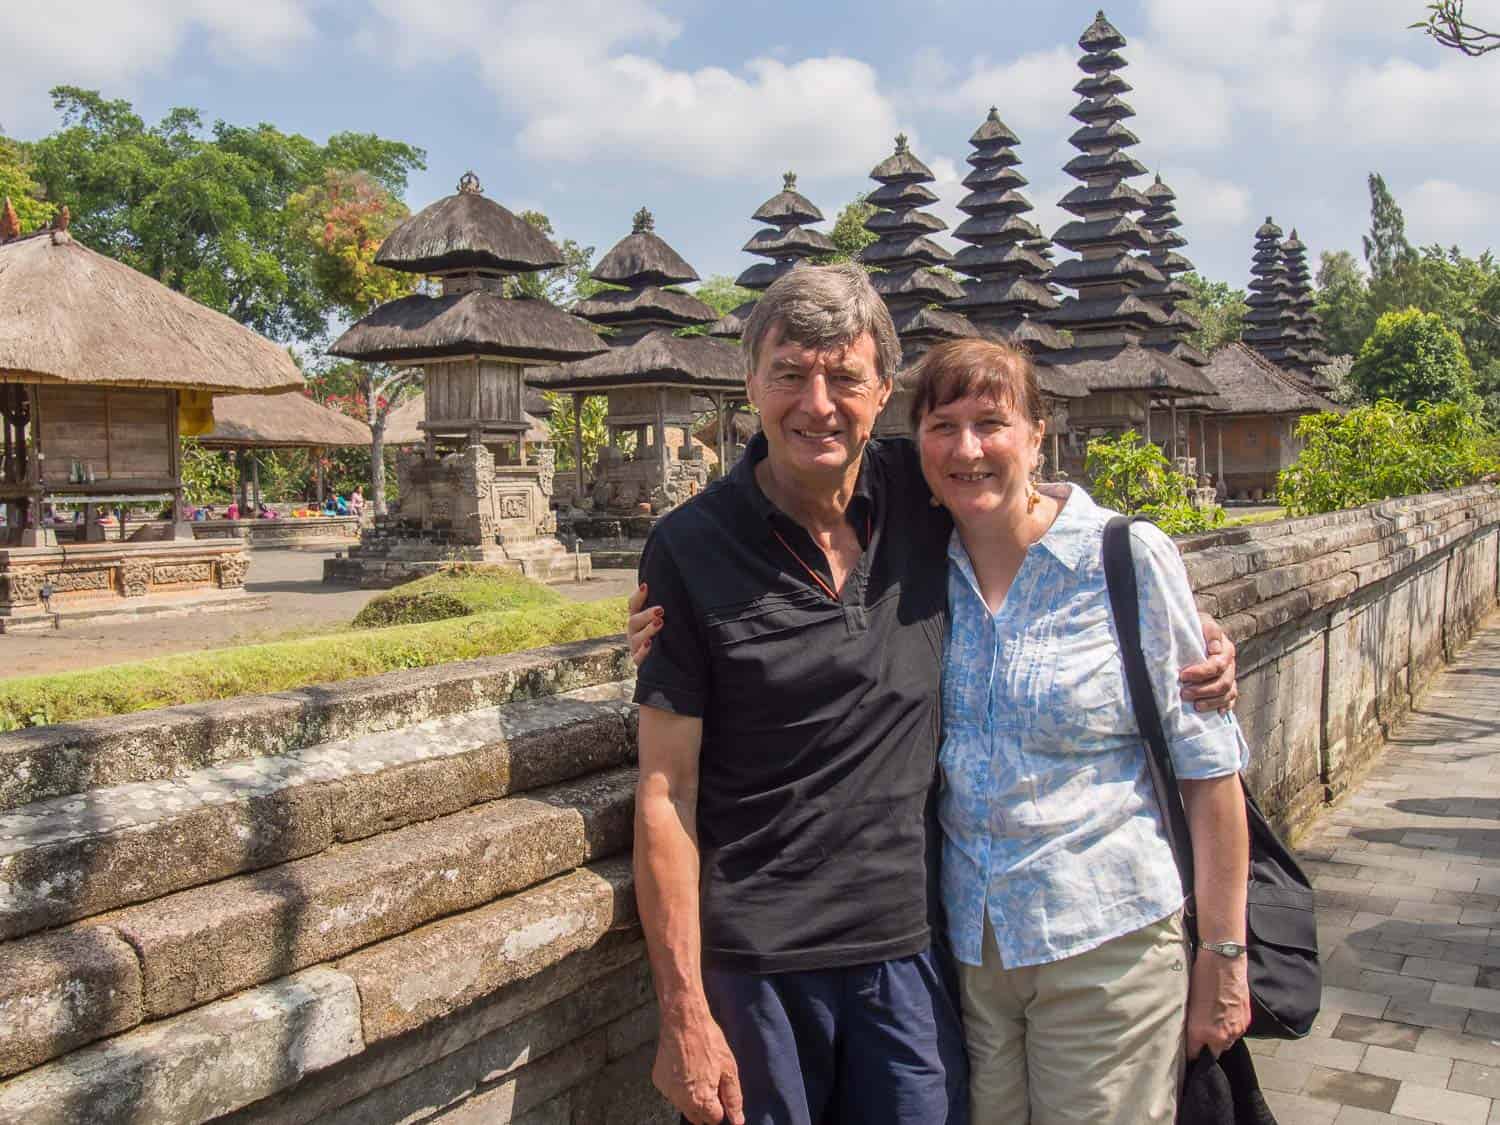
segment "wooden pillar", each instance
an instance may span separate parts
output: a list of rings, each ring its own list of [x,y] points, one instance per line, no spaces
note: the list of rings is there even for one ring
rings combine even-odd
[[[659,387],[657,391],[655,426],[655,439],[658,447],[657,452],[657,457],[663,483],[665,484],[669,467],[669,451],[667,446],[666,423],[665,419],[666,411],[666,389]]]
[[[730,417],[726,412],[726,396],[722,392],[715,397],[717,411],[717,426],[718,430],[717,451],[721,477],[727,476],[729,467],[727,461],[727,453],[728,443],[727,439],[730,422]]]
[[[1198,414],[1199,431],[1198,454],[1198,475],[1205,478],[1208,474],[1209,461],[1206,440],[1206,418],[1207,410]]]
[[[1169,402],[1171,434],[1170,441],[1170,457],[1175,469],[1175,463],[1179,455],[1179,438],[1177,400],[1174,396]]]
[[[1221,417],[1217,422],[1216,428],[1217,440],[1217,458],[1218,478],[1217,482],[1220,489],[1227,498],[1227,488],[1225,483],[1224,466],[1223,433],[1224,422]]]
[[[258,451],[254,451],[251,456],[251,476],[253,488],[252,516],[258,515],[262,498],[260,481]]]
[[[1059,479],[1061,474],[1060,463],[1060,435],[1055,428],[1050,436],[1051,454],[1051,471],[1052,479]]]
[[[1151,416],[1151,402],[1148,396],[1145,406],[1145,413],[1144,436],[1146,443],[1150,443],[1152,439]]]
[[[316,448],[311,451],[314,459],[315,496],[317,506],[321,509],[325,498],[325,478],[323,462],[323,449]]]
[[[574,414],[573,450],[575,459],[576,479],[575,503],[581,502],[585,493],[582,433],[584,394],[575,391],[572,395]]]

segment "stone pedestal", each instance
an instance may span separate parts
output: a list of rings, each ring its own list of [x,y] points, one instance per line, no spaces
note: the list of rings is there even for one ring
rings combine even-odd
[[[365,532],[347,557],[325,561],[324,581],[378,588],[393,586],[436,571],[453,562],[471,562],[502,567],[548,583],[586,579],[592,570],[588,555],[568,551],[556,537],[556,519],[549,506],[554,474],[551,449],[542,448],[534,464],[496,464],[493,454],[483,444],[470,444],[461,451],[440,456],[421,451],[401,455],[396,463],[400,500],[398,510]]]

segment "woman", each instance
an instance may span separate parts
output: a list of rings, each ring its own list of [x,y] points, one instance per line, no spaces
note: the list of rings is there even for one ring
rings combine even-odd
[[[1024,355],[1000,343],[966,339],[934,347],[914,373],[913,419],[925,478],[956,524],[949,552],[950,638],[945,652],[940,814],[944,835],[942,886],[950,940],[960,965],[974,1125],[1020,1122],[1172,1122],[1184,1055],[1226,1049],[1249,1023],[1245,959],[1203,948],[1243,946],[1248,839],[1238,772],[1247,762],[1246,746],[1233,717],[1184,706],[1171,671],[1202,658],[1201,632],[1186,572],[1171,539],[1149,524],[1131,528],[1142,607],[1142,641],[1180,784],[1197,860],[1195,899],[1201,946],[1194,958],[1184,948],[1181,887],[1150,784],[1114,633],[1101,559],[1103,527],[1112,516],[1075,485],[1035,486],[1046,422],[1034,371]]]
[[[1183,894],[1145,768],[1145,751],[1129,704],[1102,571],[1102,531],[1110,516],[1075,485],[1034,486],[1046,426],[1034,370],[1022,352],[988,340],[963,340],[935,346],[913,373],[913,423],[933,503],[947,506],[955,525],[949,551],[950,632],[944,655],[940,814],[944,836],[942,886],[950,943],[960,963],[973,1125],[1172,1122],[1185,1053],[1227,1049],[1249,1024],[1244,957],[1186,950],[1181,919]],[[1131,529],[1142,609],[1142,639],[1183,795],[1197,860],[1196,915],[1203,944],[1243,944],[1248,841],[1238,772],[1248,756],[1233,718],[1194,710],[1179,697],[1174,670],[1203,660],[1203,636],[1184,568],[1170,539],[1149,524]],[[639,649],[662,625],[631,618],[632,647]]]

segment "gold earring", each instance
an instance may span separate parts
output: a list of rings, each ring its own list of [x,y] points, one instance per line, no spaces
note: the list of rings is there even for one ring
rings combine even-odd
[[[1032,514],[1040,501],[1041,496],[1035,487],[1029,485],[1028,490],[1026,504],[1026,510],[1028,515]]]
[[[934,508],[942,507],[942,505],[939,499],[934,495],[929,495],[929,505]]]

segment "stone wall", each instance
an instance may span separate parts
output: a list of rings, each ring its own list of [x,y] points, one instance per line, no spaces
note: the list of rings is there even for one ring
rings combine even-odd
[[[595,641],[328,686],[0,735],[0,1122],[306,1123],[483,1122],[498,1125],[663,1125],[676,1119],[650,1088],[655,1022],[629,867],[636,743],[624,644]],[[1320,517],[1199,536],[1181,543],[1200,600],[1239,640],[1243,721],[1256,752],[1250,780],[1272,813],[1293,830],[1357,779],[1435,668],[1495,605],[1500,491],[1482,486]]]
[[[195,539],[244,538],[251,548],[270,548],[322,543],[328,540],[358,540],[360,533],[360,519],[350,516],[287,517],[274,519],[217,519],[193,522],[191,526]]]

